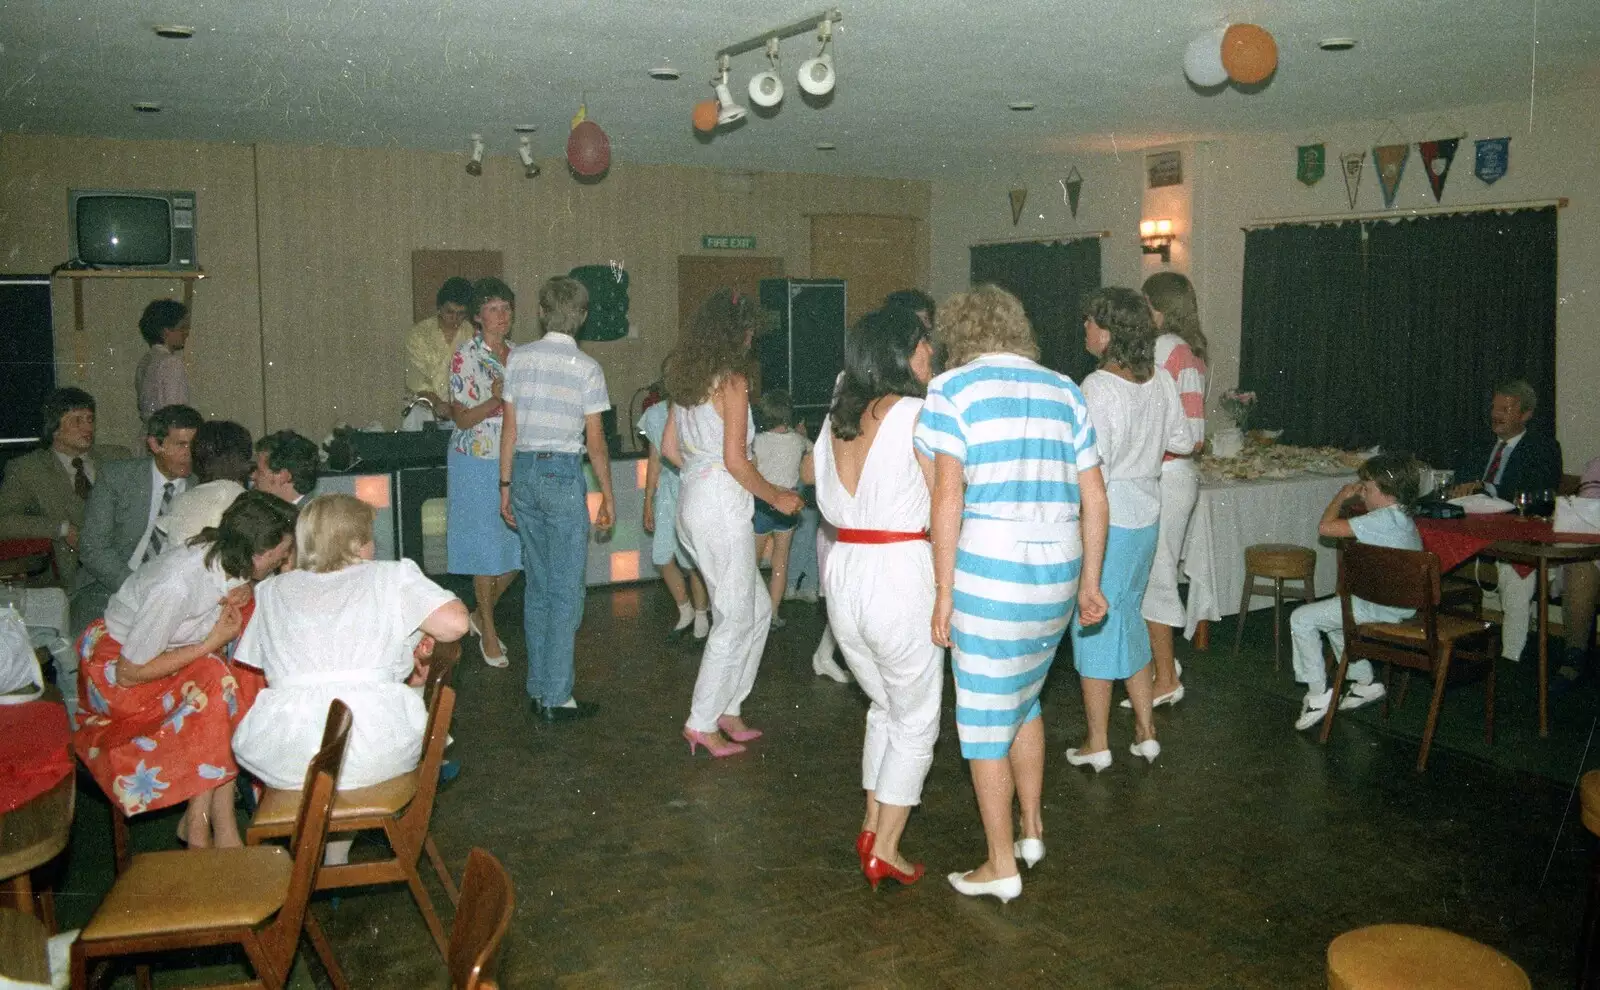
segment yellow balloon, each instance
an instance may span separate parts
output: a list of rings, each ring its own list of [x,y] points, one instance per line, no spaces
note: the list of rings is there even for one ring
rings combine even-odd
[[[586,120],[587,116],[586,104],[581,104],[579,109],[572,119],[570,127],[575,128],[580,124]]]

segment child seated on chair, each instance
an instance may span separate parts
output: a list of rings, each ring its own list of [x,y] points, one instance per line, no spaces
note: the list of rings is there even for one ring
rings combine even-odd
[[[1317,528],[1320,536],[1330,538],[1352,538],[1362,543],[1408,550],[1422,550],[1421,535],[1411,517],[1420,489],[1420,465],[1409,452],[1382,453],[1367,460],[1358,471],[1359,481],[1343,486],[1326,507]],[[1333,700],[1321,647],[1321,635],[1326,635],[1337,659],[1344,649],[1341,601],[1337,596],[1297,607],[1290,618],[1295,679],[1308,687],[1295,727],[1303,731],[1321,722]],[[1350,688],[1339,704],[1341,710],[1353,709],[1384,698],[1387,689],[1375,681],[1371,662],[1362,660],[1348,666]],[[1351,603],[1355,622],[1400,622],[1413,617],[1413,610],[1382,606],[1357,598]],[[1346,519],[1340,517],[1345,504],[1356,497],[1365,505],[1366,513]]]

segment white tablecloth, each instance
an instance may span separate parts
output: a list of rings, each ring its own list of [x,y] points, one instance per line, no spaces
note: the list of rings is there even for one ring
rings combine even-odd
[[[1283,480],[1202,485],[1186,541],[1182,568],[1188,579],[1185,636],[1192,639],[1199,622],[1236,614],[1244,580],[1244,549],[1258,543],[1285,543],[1311,547],[1317,551],[1316,592],[1321,597],[1336,592],[1337,560],[1333,548],[1320,544],[1317,529],[1324,508],[1342,486],[1354,480],[1354,475],[1333,477],[1310,475]],[[1251,609],[1272,603],[1270,597],[1252,598]]]

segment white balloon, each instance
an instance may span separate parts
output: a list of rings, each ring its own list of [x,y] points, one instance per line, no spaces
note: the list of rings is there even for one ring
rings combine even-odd
[[[1197,36],[1187,46],[1184,59],[1184,71],[1188,79],[1198,87],[1214,87],[1227,83],[1229,76],[1222,59],[1223,38],[1227,28],[1223,26]]]

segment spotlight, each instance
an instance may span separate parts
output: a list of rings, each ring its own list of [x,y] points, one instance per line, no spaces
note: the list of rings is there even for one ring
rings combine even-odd
[[[797,82],[805,92],[813,96],[824,96],[834,89],[836,77],[831,56],[828,52],[828,46],[831,39],[831,21],[823,20],[819,25],[818,38],[821,43],[821,48],[817,57],[807,60],[800,65]]]
[[[532,138],[524,134],[520,139],[518,153],[524,167],[526,178],[533,179],[540,175],[541,169],[535,160],[531,143]]]
[[[715,86],[716,96],[719,104],[718,125],[729,125],[744,119],[749,111],[734,101],[728,85],[729,61],[728,56],[722,56],[719,67],[720,73]]]
[[[466,167],[467,174],[475,177],[482,175],[482,161],[486,150],[480,134],[471,134],[472,152]]]
[[[759,106],[769,108],[777,106],[784,98],[784,88],[779,73],[779,47],[777,36],[767,39],[766,53],[771,68],[752,77],[748,89],[750,100]]]

